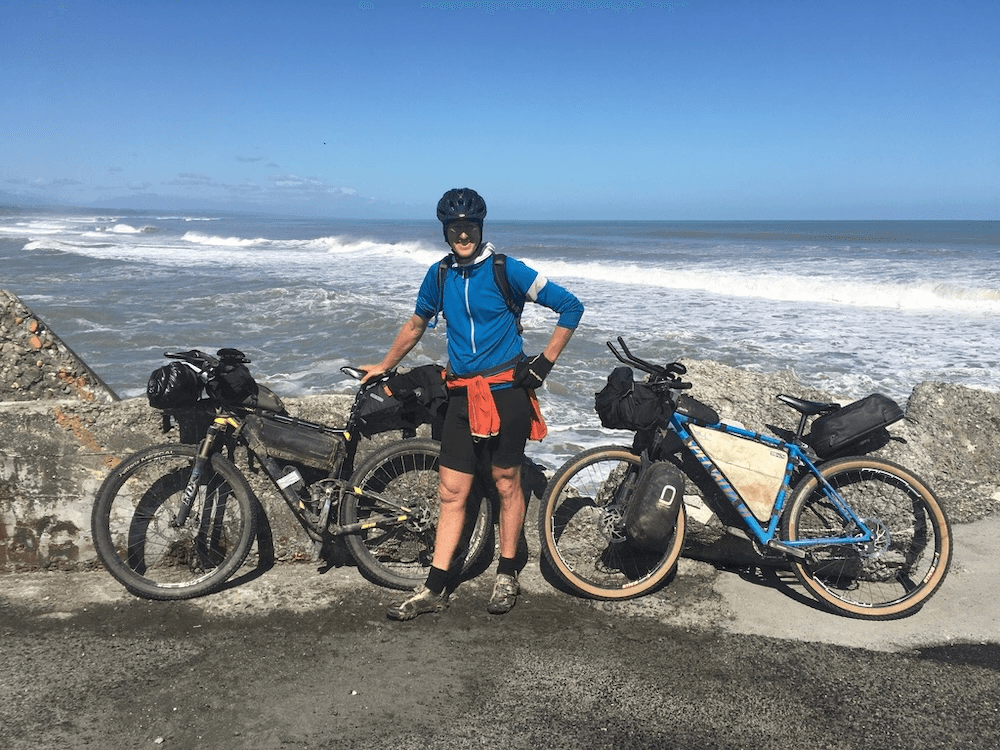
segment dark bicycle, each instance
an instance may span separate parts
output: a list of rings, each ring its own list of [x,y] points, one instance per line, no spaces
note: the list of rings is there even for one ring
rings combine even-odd
[[[244,455],[259,466],[312,540],[319,546],[342,536],[363,575],[390,588],[412,589],[425,579],[432,556],[439,505],[438,488],[439,443],[435,439],[412,437],[395,442],[374,453],[352,470],[360,436],[382,430],[376,411],[388,400],[404,410],[420,400],[420,389],[393,393],[386,387],[401,373],[391,372],[360,386],[344,427],[332,427],[289,416],[279,396],[253,381],[245,365],[251,361],[236,349],[222,349],[215,357],[196,350],[164,354],[175,361],[155,372],[149,386],[150,404],[166,409],[195,404],[208,410],[212,421],[198,446],[175,443],[152,447],[133,454],[109,473],[99,490],[92,512],[93,541],[98,557],[110,573],[132,593],[152,600],[186,599],[217,590],[244,564],[257,535],[258,513],[264,512],[245,474],[228,456]],[[492,542],[493,500],[485,491],[470,507],[455,569],[466,572]],[[355,368],[341,368],[346,375],[359,379],[365,374]]]

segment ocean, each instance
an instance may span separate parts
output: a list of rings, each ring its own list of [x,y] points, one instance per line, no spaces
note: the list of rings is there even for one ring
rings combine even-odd
[[[759,372],[793,371],[806,386],[854,399],[878,390],[904,403],[915,385],[928,379],[994,391],[1000,388],[1000,221],[747,221],[742,222],[488,221],[484,238],[577,294],[587,307],[582,323],[543,391],[542,400],[551,435],[542,443],[529,446],[530,456],[553,468],[578,449],[624,436],[601,428],[592,410],[593,396],[616,363],[604,343],[622,335],[638,355],[651,360],[708,359]],[[448,251],[437,221],[360,221],[264,217],[192,211],[174,213],[66,211],[0,208],[0,286],[16,294],[122,397],[142,396],[149,373],[161,364],[165,349],[238,347],[251,358],[254,375],[282,396],[352,392],[353,383],[339,372],[340,366],[378,362],[411,312],[423,273]],[[528,354],[543,349],[556,318],[549,310],[529,304],[523,317]],[[404,364],[446,361],[444,327],[429,331]]]

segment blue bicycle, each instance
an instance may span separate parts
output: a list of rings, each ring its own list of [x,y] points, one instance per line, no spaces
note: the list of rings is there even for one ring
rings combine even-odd
[[[750,539],[761,554],[785,557],[802,585],[827,608],[853,618],[876,620],[901,618],[916,612],[944,582],[952,555],[952,534],[944,511],[929,486],[914,473],[893,462],[865,455],[844,455],[860,446],[851,436],[821,458],[803,436],[809,420],[838,413],[840,404],[816,402],[780,395],[776,398],[800,413],[796,436],[785,440],[722,422],[713,409],[682,392],[692,386],[679,379],[686,371],[681,364],[655,365],[634,356],[619,336],[620,352],[609,342],[609,348],[620,361],[649,375],[635,390],[653,398],[662,418],[649,429],[638,431],[634,446],[602,446],[585,451],[568,460],[549,481],[540,509],[539,528],[543,555],[561,580],[579,594],[596,599],[628,599],[653,591],[666,580],[683,550],[688,506],[705,505],[719,516],[727,530]],[[669,470],[648,474],[656,466]]]

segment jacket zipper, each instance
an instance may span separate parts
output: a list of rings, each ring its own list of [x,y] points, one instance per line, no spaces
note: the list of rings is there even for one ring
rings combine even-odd
[[[469,321],[470,331],[470,338],[473,355],[477,353],[475,330],[475,326],[472,314],[469,300],[470,278],[471,274],[464,274],[465,281],[464,300]]]

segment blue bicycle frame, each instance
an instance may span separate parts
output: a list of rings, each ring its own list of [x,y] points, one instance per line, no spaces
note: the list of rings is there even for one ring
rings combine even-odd
[[[795,443],[721,422],[715,425],[702,423],[676,411],[671,418],[670,427],[680,438],[688,450],[701,464],[740,516],[748,530],[761,545],[801,558],[806,557],[805,548],[819,546],[867,543],[873,539],[873,532],[826,480],[820,471],[800,446]],[[788,457],[781,486],[776,496],[766,528],[759,522],[739,493],[726,478],[710,457],[702,450],[686,426],[690,422],[704,428],[746,439],[781,451]],[[803,467],[817,479],[824,493],[838,513],[857,528],[858,535],[803,540],[783,541],[777,539],[778,526],[789,494],[792,475],[797,467]]]

